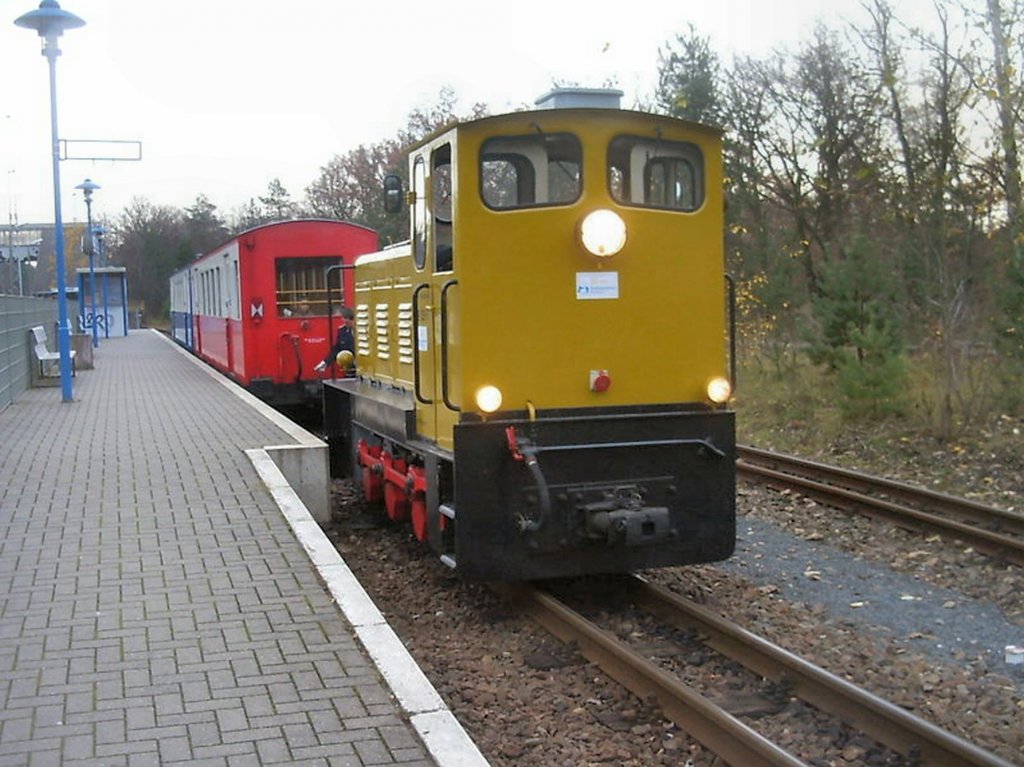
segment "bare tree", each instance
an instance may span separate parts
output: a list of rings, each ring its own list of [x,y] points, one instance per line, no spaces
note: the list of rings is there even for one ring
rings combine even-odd
[[[992,76],[994,87],[988,91],[994,96],[999,125],[998,136],[1001,153],[1001,179],[1006,205],[1008,229],[1011,241],[1019,247],[1024,229],[1022,214],[1021,172],[1017,133],[1020,129],[1024,96],[1020,73],[1022,68],[1020,34],[1022,7],[1020,0],[1010,0],[1004,5],[1003,0],[987,0],[986,18],[990,29],[993,53]],[[1017,58],[1015,62],[1011,56],[1011,41],[1017,41]]]
[[[916,115],[916,131],[920,157],[921,210],[917,238],[923,247],[922,269],[912,284],[920,313],[918,320],[923,352],[932,354],[936,373],[934,390],[922,404],[933,414],[932,426],[936,438],[949,439],[956,433],[957,417],[972,419],[983,405],[983,388],[976,384],[979,367],[973,363],[970,351],[980,340],[982,307],[987,303],[987,282],[983,277],[992,264],[985,257],[989,247],[985,229],[997,202],[970,126],[978,98],[971,73],[977,70],[976,39],[966,17],[942,3],[935,3],[936,33],[917,35],[928,56],[928,68],[923,78],[924,99]]]
[[[904,66],[902,40],[897,38],[894,31],[895,18],[892,7],[888,0],[875,0],[871,3],[863,3],[871,21],[870,29],[857,32],[861,42],[875,59],[877,69],[876,74],[881,90],[888,98],[889,114],[882,113],[882,118],[891,121],[894,134],[899,147],[899,154],[905,188],[910,199],[915,199],[917,194],[917,176],[913,150],[905,113],[906,89],[906,72]]]
[[[861,0],[867,21],[862,27],[818,28],[812,38],[793,52],[781,49],[762,59],[738,58],[709,80],[706,63],[715,59],[693,27],[659,51],[662,63],[657,101],[662,110],[684,115],[717,82],[721,120],[726,130],[727,243],[730,266],[742,283],[758,291],[764,321],[775,323],[790,308],[820,305],[826,274],[832,294],[847,271],[855,242],[866,262],[892,276],[893,303],[912,344],[932,355],[933,388],[921,393],[938,437],[952,436],[958,418],[972,418],[986,407],[983,383],[971,356],[985,343],[990,350],[993,326],[1008,339],[1024,337],[1024,228],[1019,150],[1024,109],[1024,0],[933,0],[934,13],[921,29],[909,25],[893,0]],[[1024,345],[1013,346],[1024,360]]]
[[[393,137],[368,146],[363,145],[343,155],[337,155],[320,170],[320,174],[306,189],[306,205],[317,215],[328,216],[365,225],[377,230],[383,242],[393,242],[408,237],[408,220],[406,215],[388,217],[384,213],[382,199],[382,184],[385,174],[394,173],[407,180],[407,170],[404,155],[408,148],[432,133],[456,121],[478,118],[486,113],[485,105],[475,104],[468,114],[460,117],[456,109],[457,99],[455,92],[447,87],[441,90],[436,103],[428,107],[419,107],[410,112],[406,126]]]
[[[401,151],[394,140],[381,142],[368,146],[362,145],[344,155],[337,155],[326,165],[321,168],[320,174],[306,189],[306,205],[314,215],[339,219],[368,226],[378,231],[383,241],[396,241],[408,236],[401,221],[385,216],[382,203],[382,185],[384,176],[390,173],[402,175],[404,170]]]
[[[184,216],[179,209],[154,205],[144,198],[134,198],[131,203],[116,219],[108,241],[112,261],[126,267],[128,294],[131,299],[144,304],[147,316],[165,316],[169,290],[169,275],[188,262],[194,254],[189,246]]]
[[[819,263],[843,257],[843,248],[858,218],[870,217],[879,181],[876,159],[880,150],[877,88],[873,87],[866,73],[853,64],[856,59],[837,37],[820,26],[813,41],[790,60],[779,51],[766,61],[740,60],[728,76],[727,125],[743,139],[736,148],[734,168],[768,200],[789,217],[790,255],[801,263],[805,288],[813,294],[820,288]]]

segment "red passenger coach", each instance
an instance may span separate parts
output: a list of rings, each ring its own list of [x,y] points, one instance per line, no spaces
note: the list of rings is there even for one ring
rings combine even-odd
[[[356,225],[331,220],[294,220],[265,225],[247,231],[201,257],[171,277],[171,314],[173,335],[177,341],[264,400],[276,405],[319,403],[320,377],[313,368],[327,353],[341,319],[329,317],[329,295],[337,307],[341,284],[348,284],[343,303],[352,305],[351,280],[341,280],[341,265],[352,265],[357,256],[378,250],[378,239],[375,231]]]

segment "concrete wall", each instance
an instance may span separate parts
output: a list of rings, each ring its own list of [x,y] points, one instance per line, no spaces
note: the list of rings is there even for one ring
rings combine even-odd
[[[298,445],[269,446],[265,448],[266,452],[278,467],[290,485],[303,502],[316,522],[322,526],[329,524],[331,519],[329,460],[328,446],[320,440],[314,439]]]
[[[58,313],[56,300],[0,294],[0,410],[10,404],[23,392],[29,388],[32,358],[28,340],[28,330],[35,325],[43,325],[46,329],[48,339],[55,339],[55,327]],[[56,350],[56,345],[50,345],[51,350]]]

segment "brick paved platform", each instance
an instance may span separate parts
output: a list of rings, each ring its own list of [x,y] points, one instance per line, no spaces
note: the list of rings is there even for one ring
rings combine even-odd
[[[153,330],[101,342],[93,369],[75,377],[75,402],[62,403],[60,388],[31,389],[0,413],[0,765],[406,765],[484,765],[485,761],[429,686],[261,448],[290,443],[294,437]]]

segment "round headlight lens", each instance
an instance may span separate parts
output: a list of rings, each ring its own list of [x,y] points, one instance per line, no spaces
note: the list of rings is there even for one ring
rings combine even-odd
[[[590,213],[581,222],[581,239],[586,249],[595,256],[604,257],[611,257],[620,251],[624,246],[626,239],[626,224],[619,215],[613,211],[605,209],[600,209]]]
[[[730,382],[724,377],[716,377],[707,383],[707,394],[709,399],[716,404],[723,404],[727,402],[732,394],[732,387]]]
[[[485,385],[476,390],[475,399],[478,408],[485,413],[492,413],[498,410],[501,406],[503,397],[500,389],[492,385]]]

